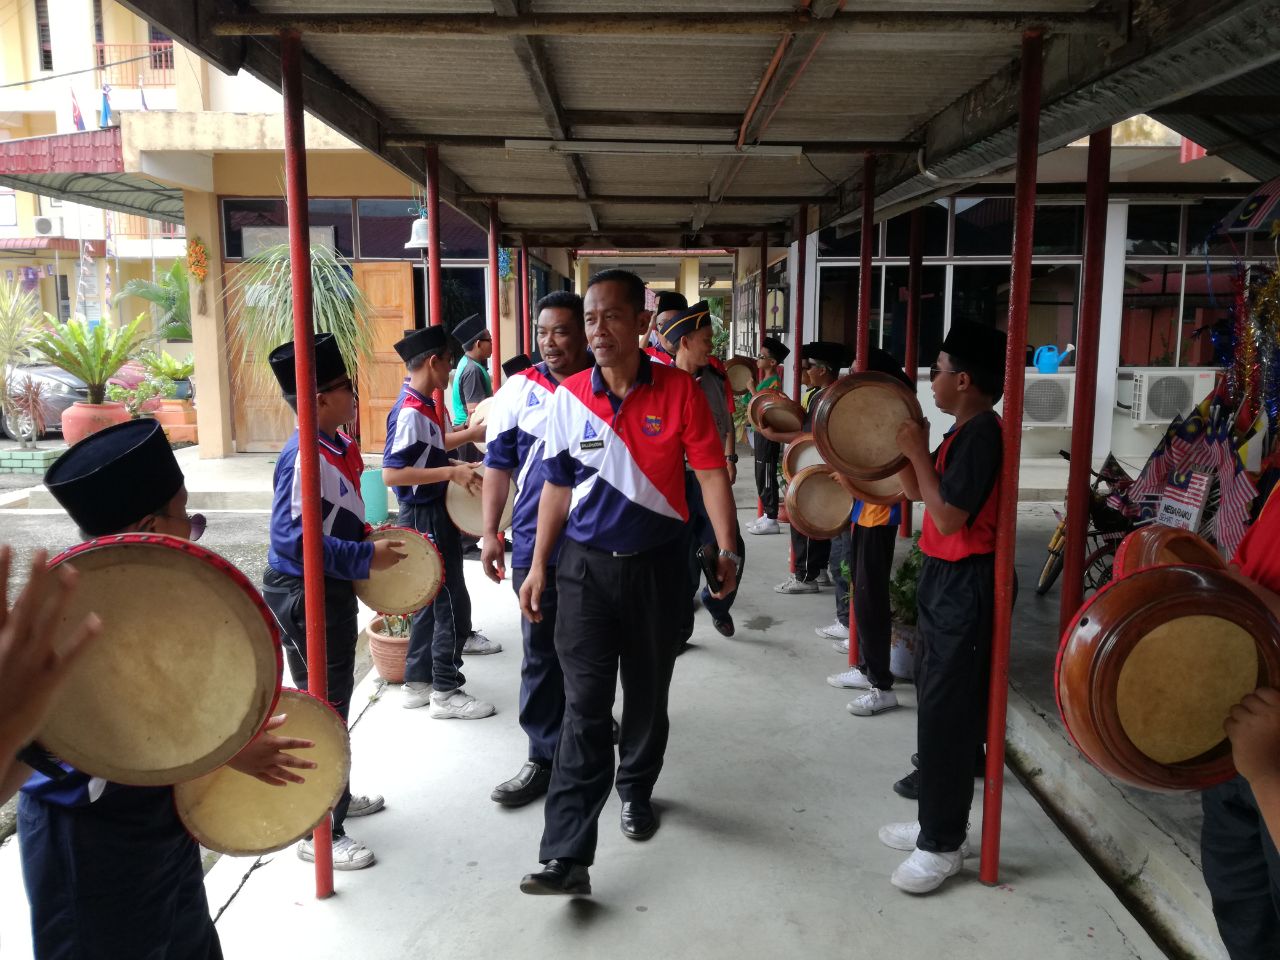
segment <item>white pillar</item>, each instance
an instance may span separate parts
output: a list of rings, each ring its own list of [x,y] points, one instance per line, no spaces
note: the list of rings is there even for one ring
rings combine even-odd
[[[1093,456],[1096,467],[1112,449],[1113,431],[1113,413],[1115,406],[1123,308],[1128,203],[1122,200],[1109,202],[1106,230],[1098,358]]]

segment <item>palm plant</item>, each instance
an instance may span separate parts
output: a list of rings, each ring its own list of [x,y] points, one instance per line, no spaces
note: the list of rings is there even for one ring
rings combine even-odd
[[[231,341],[239,356],[241,376],[268,386],[273,382],[266,359],[276,346],[294,339],[292,289],[289,246],[281,244],[267,249],[243,261],[227,291],[235,318]],[[349,262],[325,246],[313,245],[310,251],[313,325],[316,332],[328,332],[334,335],[348,369],[354,373],[362,362],[372,361],[373,342],[370,330],[374,312],[354,280]]]
[[[19,282],[0,279],[0,408],[6,409],[10,393],[8,381],[9,368],[31,361],[37,337],[40,331],[40,307],[34,291],[24,290]]]
[[[48,323],[35,340],[35,349],[51,363],[84,381],[88,388],[88,403],[103,404],[108,380],[129,360],[147,339],[147,334],[140,328],[145,315],[140,315],[126,327],[109,330],[102,322],[92,326],[82,319],[73,319],[61,324],[46,314]]]
[[[189,278],[186,263],[178,258],[159,281],[140,279],[130,280],[115,299],[116,304],[126,297],[138,297],[158,307],[158,339],[188,341],[192,340]]]

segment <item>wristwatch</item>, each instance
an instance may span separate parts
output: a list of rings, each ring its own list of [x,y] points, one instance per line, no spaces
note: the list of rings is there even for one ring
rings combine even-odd
[[[735,453],[726,455],[726,461],[729,463],[733,463],[735,464],[739,462],[739,456]]]
[[[739,573],[741,572],[743,561],[742,557],[730,550],[720,549],[718,556],[731,559],[735,565],[735,570]]]

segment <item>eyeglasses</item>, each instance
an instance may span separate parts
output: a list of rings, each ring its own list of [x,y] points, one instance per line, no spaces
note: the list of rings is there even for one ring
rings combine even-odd
[[[939,376],[944,374],[951,375],[956,375],[962,371],[943,369],[936,365],[930,367],[929,378],[931,382],[935,381]]]
[[[186,519],[190,527],[190,532],[189,539],[194,542],[200,540],[207,528],[207,519],[204,514],[197,513],[189,515]]]

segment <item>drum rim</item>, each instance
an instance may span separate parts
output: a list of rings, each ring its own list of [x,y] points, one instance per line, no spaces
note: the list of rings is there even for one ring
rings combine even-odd
[[[780,464],[784,480],[789,483],[793,478],[796,472],[791,467],[791,457],[798,457],[803,449],[816,444],[811,433],[806,432],[801,434],[785,446]],[[798,451],[792,454],[793,450]]]
[[[1192,531],[1153,523],[1138,528],[1125,536],[1117,548],[1113,563],[1113,579],[1120,579],[1142,570],[1160,566],[1201,566],[1211,569],[1227,569],[1227,564],[1212,546]],[[1184,540],[1188,543],[1195,544],[1197,549],[1208,548],[1202,555],[1207,559],[1212,556],[1217,562],[1194,563],[1183,559],[1170,563],[1153,561],[1152,553],[1162,548],[1161,541]]]
[[[428,600],[415,609],[399,613],[379,609],[364,598],[357,587],[355,592],[357,597],[380,616],[411,616],[432,603],[443,585],[444,577],[444,564],[443,557],[435,543],[426,535],[411,527],[395,524],[378,527],[371,532],[365,540],[386,539],[385,534],[392,532],[399,534],[411,534],[423,540],[435,554],[438,563],[439,579],[436,589]],[[354,581],[358,584],[367,581]]]
[[[314,821],[288,840],[267,848],[240,849],[228,847],[188,820],[181,802],[181,797],[188,785],[198,778],[174,785],[175,808],[179,818],[190,835],[205,847],[230,856],[259,856],[279,851],[295,843],[311,832],[329,815],[341,796],[344,786],[349,779],[351,760],[349,732],[346,724],[331,704],[306,691],[294,688],[281,688],[277,693],[277,703],[287,699],[295,702],[310,701],[328,711],[347,735],[344,742],[345,748],[340,759],[340,773],[335,794],[329,804]],[[291,784],[281,789],[292,789],[297,785]]]
[[[223,765],[260,733],[274,711],[279,698],[280,682],[283,672],[283,653],[278,622],[257,588],[244,573],[219,554],[190,540],[157,533],[126,533],[94,538],[64,550],[49,561],[48,566],[52,568],[90,553],[121,545],[140,545],[175,550],[208,564],[228,575],[229,579],[250,602],[266,626],[274,657],[275,691],[260,712],[249,738],[232,749],[230,745],[239,738],[229,738],[210,758],[221,757],[205,773]],[[99,769],[102,773],[86,768],[98,766],[92,758],[85,764],[84,757],[75,744],[62,743],[57,734],[42,730],[39,738],[41,743],[78,771],[128,786],[168,786],[175,782],[174,777],[188,773],[174,768],[150,771],[139,779],[136,771]]]
[[[783,395],[779,389],[773,387],[753,392],[747,406],[747,417],[752,427],[758,430],[760,427],[758,412],[758,404],[763,403],[764,399],[770,398],[775,395]]]
[[[740,355],[735,355],[725,362],[726,379],[734,393],[741,395],[752,393],[755,385],[758,380],[758,368],[755,362],[748,357]],[[730,369],[745,365],[751,372],[752,385],[745,390],[733,389],[732,379],[727,375]]]
[[[793,413],[803,426],[805,415],[805,411],[803,405],[794,399],[778,391],[776,396],[770,396],[761,402],[757,410],[757,417],[762,420],[770,404],[774,404]],[[767,423],[762,425],[775,429]]]
[[[500,515],[500,529],[505,530],[509,528],[514,519],[514,508],[518,490],[513,476],[511,477],[507,504]],[[472,531],[463,527],[448,509],[450,489],[446,488],[444,505],[450,520],[460,532],[467,536],[479,539],[484,536],[484,531]],[[505,517],[506,523],[501,522]]]
[[[810,524],[805,520],[802,513],[793,509],[795,503],[794,492],[813,475],[820,474],[828,476],[834,471],[828,465],[811,465],[799,471],[788,486],[785,500],[791,525],[801,534],[811,539],[828,540],[840,535],[850,524],[847,513],[845,520],[835,527],[826,530]],[[850,514],[852,511],[852,497],[850,498]]]
[[[865,503],[880,506],[890,506],[900,503],[906,498],[905,489],[901,489],[898,494],[891,497],[869,492],[863,485],[864,482],[875,482],[848,477],[849,483],[857,489],[859,494],[857,498]]]
[[[847,374],[822,391],[814,405],[812,420],[812,432],[825,461],[839,472],[852,479],[879,480],[901,471],[907,464],[906,456],[899,454],[891,463],[872,469],[849,463],[839,456],[830,442],[828,426],[832,412],[840,400],[853,390],[873,385],[890,387],[904,399],[915,420],[923,421],[923,413],[917,394],[896,377],[876,371]]]
[[[1280,626],[1257,597],[1223,571],[1205,567],[1168,565],[1146,568],[1107,584],[1082,606],[1063,635],[1055,663],[1054,686],[1059,713],[1073,743],[1090,762],[1108,776],[1147,790],[1180,791],[1203,789],[1230,779],[1236,773],[1226,735],[1216,747],[1198,756],[1173,764],[1159,763],[1142,752],[1125,733],[1117,709],[1106,713],[1102,704],[1114,704],[1121,668],[1111,669],[1111,676],[1102,676],[1101,661],[1121,656],[1119,663],[1155,628],[1185,616],[1217,616],[1241,627],[1254,636],[1262,684],[1280,685],[1280,646],[1275,641],[1259,643],[1257,637],[1276,637]],[[1131,593],[1138,601],[1117,617],[1105,638],[1081,625],[1100,598]],[[1202,606],[1206,593],[1220,599],[1225,592],[1247,601],[1237,606],[1207,610]],[[1078,637],[1080,662],[1067,665],[1065,660]],[[1078,703],[1069,680],[1078,674],[1082,703]],[[1142,633],[1131,628],[1142,617]]]

